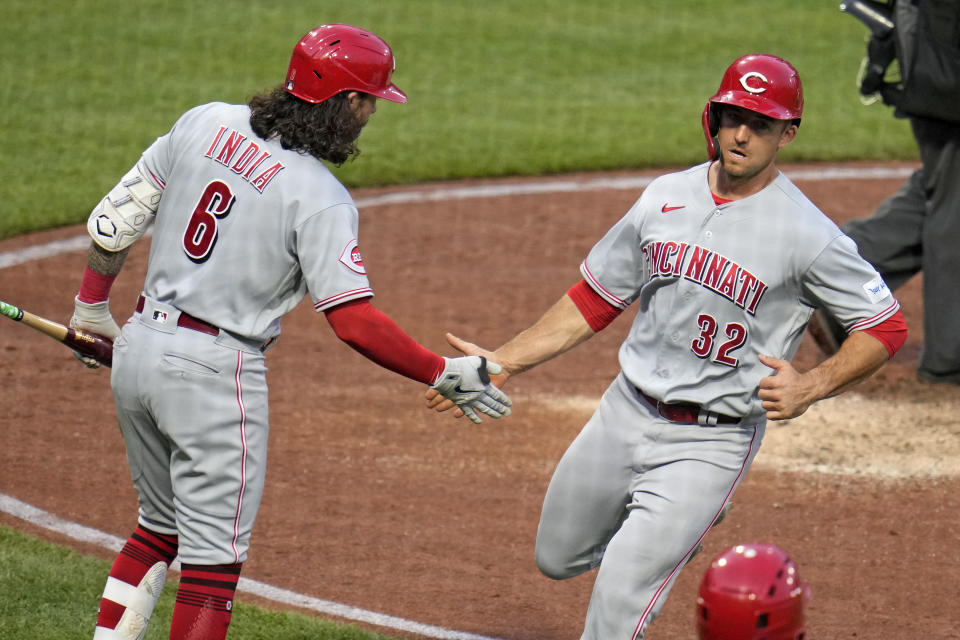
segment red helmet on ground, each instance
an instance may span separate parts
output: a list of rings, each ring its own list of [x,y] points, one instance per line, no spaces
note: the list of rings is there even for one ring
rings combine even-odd
[[[774,545],[763,543],[749,543],[735,546],[723,552],[713,559],[699,587],[697,611],[697,627],[699,640],[802,640],[804,636],[804,607],[810,596],[810,589],[801,582],[796,566],[785,552]]]
[[[738,106],[778,120],[790,120],[799,125],[803,109],[802,84],[797,70],[786,60],[769,54],[750,54],[737,59],[727,68],[716,94],[708,100],[703,112],[703,125],[707,143],[708,156],[714,158],[717,152],[715,138],[719,129],[719,120],[715,104],[728,104]]]
[[[350,25],[332,24],[318,27],[305,35],[294,48],[285,81],[286,92],[311,103],[319,103],[343,91],[359,91],[395,102],[403,103],[407,101],[407,96],[391,82],[391,77],[395,67],[395,61],[392,51],[385,41],[371,32]]]

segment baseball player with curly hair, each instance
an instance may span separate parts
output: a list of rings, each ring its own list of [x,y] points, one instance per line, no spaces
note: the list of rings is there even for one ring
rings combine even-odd
[[[284,84],[242,106],[213,102],[185,112],[168,133],[157,139],[90,215],[87,228],[93,240],[71,324],[115,339],[111,383],[133,482],[139,497],[139,524],[114,562],[100,603],[95,640],[142,639],[171,563],[178,554],[183,565],[169,637],[178,640],[216,640],[226,637],[234,595],[264,487],[268,431],[265,353],[280,333],[280,319],[308,295],[339,338],[377,364],[431,386],[479,422],[478,412],[496,418],[509,413],[509,398],[490,383],[485,360],[474,356],[446,359],[422,347],[369,302],[372,292],[358,247],[358,212],[351,197],[323,162],[339,165],[357,152],[356,140],[381,99],[403,104],[407,96],[391,82],[395,61],[390,47],[373,33],[348,25],[324,25],[307,33],[294,48]],[[109,292],[132,244],[152,226],[154,230],[144,287],[132,317],[120,331],[109,312]]]
[[[755,53],[733,61],[703,111],[703,121],[710,161],[684,171],[661,176],[650,184],[632,208],[597,242],[579,268],[583,277],[536,322],[492,353],[449,334],[448,341],[462,352],[489,357],[505,369],[499,384],[586,341],[635,301],[640,307],[618,356],[622,371],[604,393],[598,408],[560,460],[546,491],[536,543],[536,564],[549,578],[566,579],[599,567],[586,616],[582,640],[631,640],[642,638],[680,572],[740,485],[760,446],[767,420],[793,419],[818,400],[836,394],[875,372],[904,343],[906,331],[899,305],[875,270],[859,256],[855,245],[777,169],[777,154],[797,136],[803,106],[802,85],[796,69],[781,57]],[[838,353],[808,372],[799,372],[790,363],[816,306],[825,306],[856,329]],[[427,406],[444,411],[454,406],[428,390]]]

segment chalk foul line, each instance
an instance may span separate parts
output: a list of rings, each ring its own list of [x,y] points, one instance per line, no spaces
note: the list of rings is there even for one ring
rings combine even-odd
[[[655,176],[648,175],[575,179],[557,179],[516,183],[492,184],[462,187],[444,187],[432,189],[400,191],[357,199],[355,203],[359,209],[396,204],[410,204],[470,199],[587,191],[624,190],[639,190],[648,186]],[[860,179],[884,179],[905,178],[916,169],[909,167],[840,167],[783,170],[793,180],[818,181]],[[17,250],[0,253],[0,269],[66,252],[84,250],[89,244],[89,237],[84,235]]]
[[[236,591],[264,598],[284,605],[296,607],[335,617],[403,632],[414,633],[425,637],[443,640],[504,640],[496,638],[421,623],[390,615],[332,601],[320,599],[241,576]],[[117,553],[123,547],[125,540],[107,533],[76,523],[68,521],[8,495],[0,494],[0,511],[34,525],[80,542],[93,544]],[[170,567],[179,571],[179,560]]]

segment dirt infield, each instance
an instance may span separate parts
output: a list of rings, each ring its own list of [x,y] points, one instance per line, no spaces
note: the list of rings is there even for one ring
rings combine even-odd
[[[272,416],[267,487],[244,575],[279,587],[424,623],[509,640],[571,640],[578,637],[594,574],[556,583],[538,574],[533,561],[533,544],[543,492],[556,462],[618,369],[615,351],[630,325],[632,310],[587,344],[509,383],[516,409],[510,418],[476,426],[425,411],[421,386],[373,366],[337,340],[322,318],[304,303],[285,319],[281,341],[268,355]],[[957,579],[960,562],[960,388],[918,384],[913,375],[921,342],[920,277],[897,292],[911,331],[908,343],[879,374],[845,396],[822,402],[799,419],[769,426],[766,440],[727,520],[708,535],[704,550],[684,571],[648,638],[692,638],[695,589],[712,555],[737,542],[760,540],[776,543],[791,552],[812,591],[807,638],[960,639]],[[449,354],[442,335],[447,330],[492,348],[532,321],[579,276],[577,266],[592,244],[634,202],[639,190],[592,190],[429,200],[361,207],[360,244],[378,305],[423,344]],[[112,405],[107,371],[86,371],[60,344],[5,319],[0,322],[0,345],[4,358],[0,398],[7,417],[0,433],[0,492],[70,520],[125,538],[135,523],[135,503]],[[82,270],[83,250],[0,268],[0,298],[44,316],[66,322]],[[901,179],[795,180],[836,221],[867,214],[903,181]],[[111,297],[116,317],[128,317],[141,286],[149,243],[136,244]],[[83,234],[80,226],[0,241],[0,254]],[[62,538],[0,513],[0,522],[108,559],[113,553]],[[359,202],[389,193],[433,192],[450,184],[355,192]],[[808,337],[794,362],[807,369],[823,357]],[[531,179],[466,184],[466,186],[533,184]],[[598,176],[564,176],[567,181]]]

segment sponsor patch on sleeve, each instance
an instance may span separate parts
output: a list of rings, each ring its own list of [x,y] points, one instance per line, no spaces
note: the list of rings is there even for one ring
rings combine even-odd
[[[340,262],[356,273],[362,274],[366,274],[361,254],[358,248],[358,244],[356,239],[351,239],[341,254],[340,258]]]
[[[888,296],[890,292],[887,286],[880,276],[862,285],[869,300],[874,303],[878,302]]]

